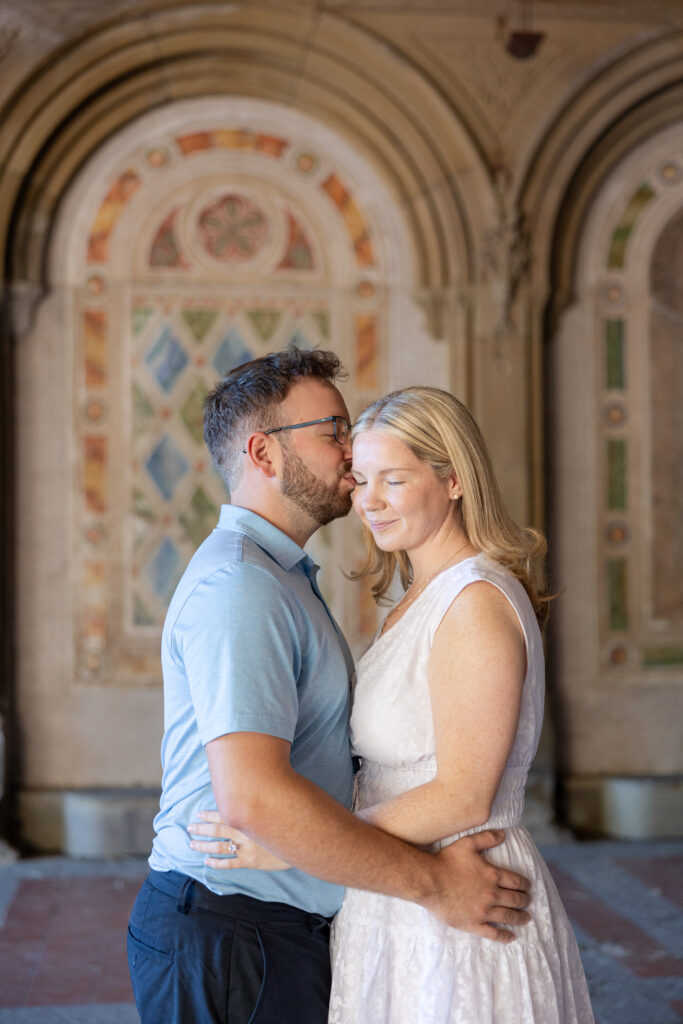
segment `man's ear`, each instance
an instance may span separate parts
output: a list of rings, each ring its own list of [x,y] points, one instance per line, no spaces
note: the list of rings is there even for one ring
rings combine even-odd
[[[257,471],[269,478],[277,476],[278,468],[274,459],[273,444],[268,436],[263,432],[257,432],[250,435],[246,443],[245,457]]]

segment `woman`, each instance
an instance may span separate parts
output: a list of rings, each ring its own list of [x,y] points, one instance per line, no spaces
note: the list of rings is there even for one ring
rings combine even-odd
[[[330,1024],[373,1024],[411,1020],[440,1024],[592,1024],[593,1018],[575,939],[551,877],[527,831],[520,825],[526,776],[537,746],[543,711],[543,652],[540,628],[548,607],[534,574],[533,563],[546,549],[539,534],[518,528],[503,507],[481,433],[463,405],[439,388],[410,388],[387,395],[364,410],[355,426],[353,448],[354,506],[367,531],[368,560],[356,577],[378,572],[374,595],[382,600],[397,569],[406,592],[389,613],[372,646],[359,662],[351,723],[353,752],[361,757],[355,811],[367,821],[414,844],[436,849],[464,834],[489,826],[506,829],[506,842],[489,853],[490,859],[532,879],[531,923],[518,929],[516,942],[504,945],[444,926],[420,906],[380,894],[348,889],[333,931]],[[248,841],[240,842],[240,863],[273,869],[275,860]]]

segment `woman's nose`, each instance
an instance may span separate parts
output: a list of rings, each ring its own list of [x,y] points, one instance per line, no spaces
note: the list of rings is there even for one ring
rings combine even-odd
[[[360,490],[359,495],[361,506],[364,510],[369,511],[375,510],[382,507],[382,500],[377,490],[368,482]]]

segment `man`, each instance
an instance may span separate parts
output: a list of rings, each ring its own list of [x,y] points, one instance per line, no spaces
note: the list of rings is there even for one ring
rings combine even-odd
[[[525,923],[526,880],[487,864],[479,854],[503,838],[490,832],[464,838],[433,857],[363,823],[348,811],[353,783],[348,733],[350,654],[315,582],[316,568],[302,547],[319,526],[349,512],[353,487],[348,410],[334,383],[342,369],[334,353],[291,350],[241,365],[216,386],[205,402],[205,439],[230,491],[232,504],[223,507],[218,527],[192,558],[169,607],[162,642],[165,706],[162,795],[148,877],[131,912],[128,946],[132,982],[142,1023],[326,1024],[329,989],[328,920],[340,906],[344,884],[418,901],[451,925],[507,942],[512,934],[491,924]],[[187,825],[214,802],[223,819],[293,865],[291,871],[222,871],[206,866],[203,854],[191,849]]]

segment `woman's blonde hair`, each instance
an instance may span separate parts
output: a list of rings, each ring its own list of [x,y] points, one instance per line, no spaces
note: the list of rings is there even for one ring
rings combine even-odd
[[[462,488],[462,497],[458,503],[462,527],[470,543],[510,571],[524,586],[541,625],[547,616],[549,598],[545,596],[545,583],[540,563],[546,551],[546,541],[538,531],[519,527],[511,517],[504,506],[485,443],[477,424],[465,406],[445,390],[432,387],[411,387],[389,393],[363,410],[353,427],[353,437],[372,428],[380,428],[400,440],[422,461],[430,466],[438,478],[444,479],[454,471]],[[379,578],[373,587],[374,600],[380,601],[389,588],[397,566],[403,586],[407,588],[412,580],[412,567],[405,551],[385,552],[378,548],[369,529],[364,527],[366,559],[362,568],[350,576],[355,579],[379,573]]]

